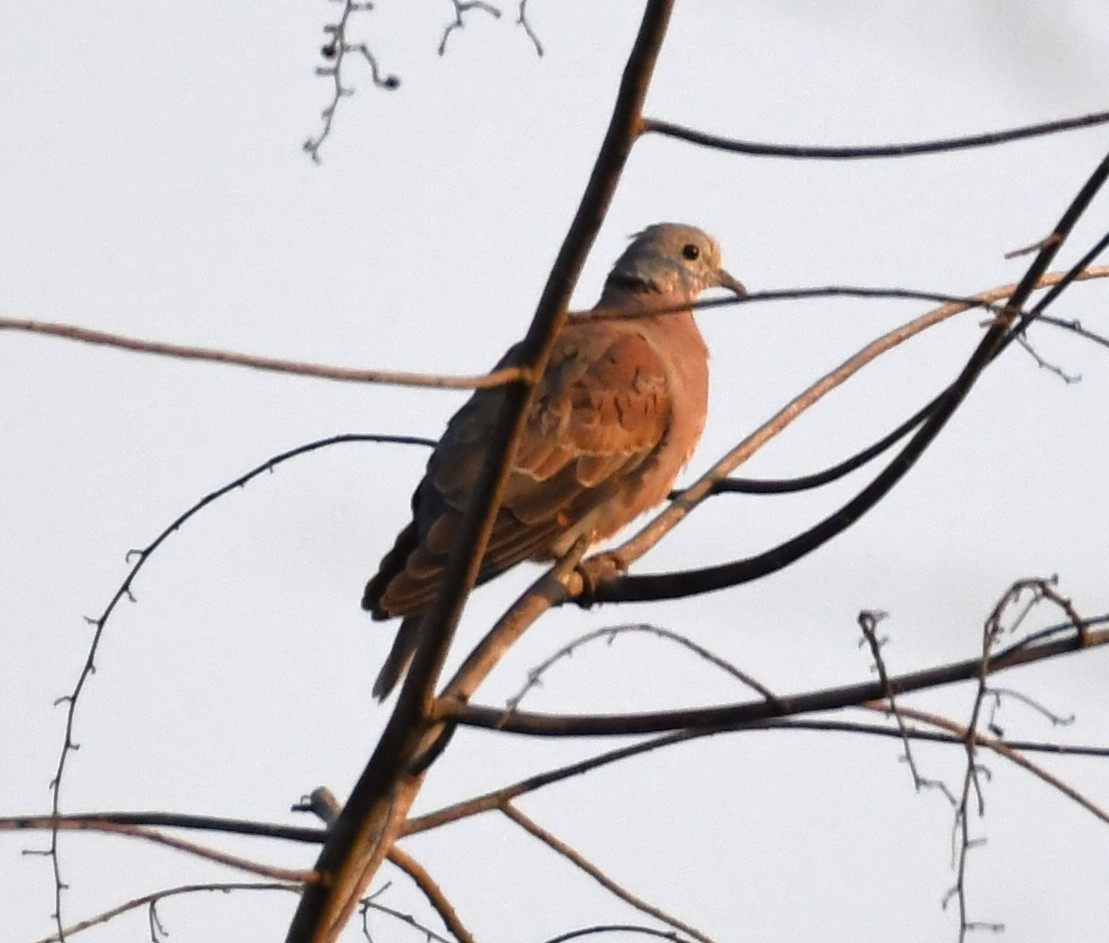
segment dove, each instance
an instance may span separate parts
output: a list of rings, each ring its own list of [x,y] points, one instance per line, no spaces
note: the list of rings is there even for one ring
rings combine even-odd
[[[476,581],[480,585],[525,560],[543,562],[558,559],[584,535],[590,544],[602,541],[666,498],[678,473],[690,459],[704,428],[708,396],[708,350],[689,309],[653,314],[648,310],[693,303],[706,288],[721,287],[743,298],[747,289],[723,268],[719,246],[711,236],[688,224],[658,223],[636,234],[609,274],[595,309],[571,317],[559,334],[536,392],[509,470],[507,483]],[[449,422],[411,499],[412,518],[365,587],[362,605],[376,621],[404,617],[372,692],[384,700],[403,674],[421,640],[421,615],[430,607],[472,490],[488,457],[488,442],[506,396],[502,387],[477,390]],[[506,352],[497,367],[516,365],[519,344]],[[612,316],[614,309],[644,311],[633,316]]]

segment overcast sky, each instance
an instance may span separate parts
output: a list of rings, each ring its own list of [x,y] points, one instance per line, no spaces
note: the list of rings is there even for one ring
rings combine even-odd
[[[8,3],[0,17],[0,315],[67,322],[149,338],[350,366],[466,373],[485,371],[524,330],[588,176],[640,16],[639,4],[531,1],[542,58],[514,22],[473,13],[436,56],[450,5],[381,1],[355,23],[400,89],[378,92],[356,65],[318,166],[300,148],[319,128],[330,85],[313,74],[333,4],[63,3]],[[292,462],[211,507],[157,552],[107,629],[96,672],[81,701],[62,808],[171,810],[311,824],[288,807],[320,783],[346,796],[388,715],[369,693],[393,632],[359,610],[360,591],[406,516],[426,455],[420,448],[346,444]],[[579,633],[644,619],[689,634],[784,694],[871,678],[854,619],[861,607],[889,610],[887,665],[899,672],[975,655],[987,612],[1014,578],[1055,575],[1083,615],[1109,611],[1109,356],[1104,349],[1045,326],[1032,337],[1042,356],[1083,380],[1068,386],[1014,347],[989,371],[916,469],[864,520],[818,552],[763,582],[676,603],[552,612],[504,660],[477,700],[502,705],[536,663]],[[436,435],[466,394],[343,384],[151,357],[4,332],[0,357],[0,814],[47,812],[65,712],[50,705],[74,684],[97,616],[127,572],[125,557],[203,495],[281,450],[341,431]],[[520,806],[631,889],[721,940],[955,941],[957,918],[940,903],[951,882],[951,809],[938,791],[915,794],[896,742],[843,735],[740,733],[656,754],[526,797]],[[1102,1],[708,2],[679,3],[648,99],[647,114],[748,140],[847,145],[917,140],[1009,127],[1109,108],[1109,6]],[[588,307],[630,234],[660,219],[694,223],[719,238],[728,268],[752,290],[842,284],[975,292],[1018,280],[1028,262],[1004,254],[1043,238],[1109,147],[1108,128],[994,148],[904,160],[832,163],[743,158],[650,137],[637,145],[574,299]],[[1109,918],[1109,829],[1040,781],[990,756],[985,810],[967,881],[971,918],[1007,924],[1005,940],[1103,943]],[[687,481],[811,382],[871,339],[926,309],[921,303],[832,300],[725,308],[701,318],[714,369],[709,424]],[[483,943],[535,941],[597,922],[646,922],[501,817],[485,816],[407,842]],[[827,466],[885,433],[951,381],[981,335],[981,314],[969,313],[894,351],[818,406],[744,467],[744,475],[793,476]],[[555,668],[524,705],[550,711],[642,710],[745,699],[735,682],[664,641],[632,636],[584,650]],[[869,480],[867,471],[814,496],[714,498],[639,565],[638,573],[738,558],[766,549],[819,519]],[[120,837],[62,836],[69,922],[166,885],[237,878],[235,873]],[[1097,651],[1012,673],[997,681],[1077,720],[1063,731],[1010,699],[999,717],[1007,736],[1109,744],[1108,655]],[[428,778],[417,813],[612,744],[461,734]],[[281,939],[296,900],[289,894],[177,898],[159,910],[174,942]],[[7,940],[31,941],[52,931],[53,885],[48,861],[20,854],[47,841],[26,833],[0,839],[0,905]],[[451,665],[538,571],[528,565],[478,592],[460,628]],[[1053,312],[1109,334],[1104,282],[1072,288]],[[1043,765],[1107,807],[1106,761],[1044,757]],[[311,867],[315,848],[220,839],[219,846],[291,867]],[[1100,196],[1059,258],[1067,266],[1107,229],[1109,194]],[[436,923],[405,877],[384,869],[382,902]],[[960,751],[932,746],[916,753],[923,774],[959,786]],[[925,693],[908,702],[967,721],[972,687]],[[78,937],[93,942],[149,938],[139,912]],[[418,940],[416,931],[375,916],[374,940]]]

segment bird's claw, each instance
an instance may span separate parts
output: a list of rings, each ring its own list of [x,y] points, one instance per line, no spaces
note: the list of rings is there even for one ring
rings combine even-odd
[[[581,581],[581,589],[574,601],[583,608],[589,608],[594,604],[597,591],[601,585],[624,574],[630,565],[619,553],[610,552],[597,555],[579,564],[575,569]]]

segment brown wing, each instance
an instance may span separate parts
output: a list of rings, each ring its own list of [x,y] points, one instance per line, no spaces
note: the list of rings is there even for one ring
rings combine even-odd
[[[664,361],[650,343],[627,322],[585,321],[569,325],[560,336],[540,386],[516,455],[479,576],[481,583],[525,559],[549,559],[581,533],[605,537],[664,495],[669,482],[645,506],[642,502],[642,479],[652,455],[664,439],[671,417],[670,385]],[[479,390],[451,420],[413,497],[413,519],[366,588],[363,604],[378,618],[420,613],[430,605],[447,555],[455,539],[466,503],[486,458],[488,439],[504,400],[503,390]]]

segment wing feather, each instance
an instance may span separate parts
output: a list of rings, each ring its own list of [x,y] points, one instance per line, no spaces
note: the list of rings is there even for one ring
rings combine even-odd
[[[591,529],[608,534],[630,519],[627,491],[634,492],[651,456],[664,440],[671,417],[670,379],[663,358],[630,321],[572,321],[557,341],[548,369],[542,379],[516,455],[479,576],[482,583],[525,559],[549,559],[557,543],[586,519]],[[441,570],[455,538],[461,516],[486,459],[490,436],[504,401],[503,389],[479,390],[454,417],[428,464],[428,471],[413,498],[415,532],[407,528],[367,590],[364,604],[379,617],[415,614],[430,605]]]

